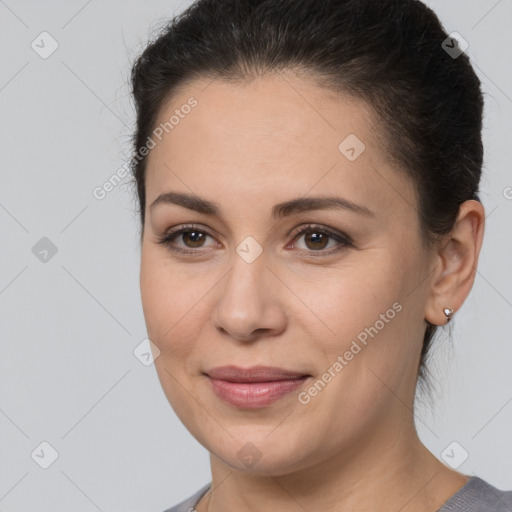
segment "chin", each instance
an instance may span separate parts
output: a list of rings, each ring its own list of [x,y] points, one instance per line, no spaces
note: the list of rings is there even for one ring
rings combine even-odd
[[[270,474],[277,476],[288,474],[308,465],[309,458],[308,453],[315,448],[308,449],[301,436],[294,437],[283,429],[280,436],[275,432],[271,433],[275,425],[271,429],[258,430],[249,427],[241,429],[231,428],[229,424],[224,425],[227,432],[223,431],[222,438],[212,438],[211,431],[203,437],[200,433],[196,438],[213,456],[221,460],[228,466],[237,471],[264,476]]]

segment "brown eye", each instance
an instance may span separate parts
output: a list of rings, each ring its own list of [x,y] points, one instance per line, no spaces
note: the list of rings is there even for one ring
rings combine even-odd
[[[330,255],[352,245],[350,238],[342,234],[329,231],[324,228],[308,225],[296,234],[293,239],[293,247],[299,249],[299,253],[309,256],[317,257]],[[191,256],[204,254],[205,251],[198,250],[209,247],[204,243],[208,237],[214,239],[214,237],[206,231],[193,226],[183,226],[167,234],[156,243],[166,246],[170,250],[178,253],[187,254]],[[304,240],[304,248],[300,247],[296,247],[297,243],[302,237]]]
[[[319,249],[321,250],[325,248],[329,240],[329,235],[320,232],[314,231],[305,233],[304,239],[308,248],[313,249]]]
[[[187,254],[198,253],[200,252],[193,249],[200,249],[208,246],[205,246],[205,241],[208,237],[212,238],[214,237],[207,232],[199,229],[193,226],[184,226],[167,234],[156,243],[162,244],[172,251],[184,253]],[[181,241],[181,245],[177,243]]]
[[[332,232],[323,228],[310,225],[304,228],[295,234],[293,246],[297,248],[297,241],[303,238],[305,248],[298,247],[299,250],[309,256],[326,256],[334,253],[353,245],[349,237],[341,234]],[[329,248],[328,249],[329,242],[333,242]]]
[[[193,230],[189,230],[181,233],[182,240],[187,247],[194,248],[201,247],[204,242],[205,234],[199,231]],[[190,244],[187,243],[187,238],[190,242]]]

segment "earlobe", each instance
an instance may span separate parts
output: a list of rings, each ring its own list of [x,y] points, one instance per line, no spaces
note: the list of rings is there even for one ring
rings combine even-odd
[[[439,243],[439,247],[436,257],[438,268],[434,273],[430,291],[426,305],[425,319],[435,325],[443,325],[449,322],[453,316],[455,311],[459,310],[470,291],[473,285],[480,251],[483,239],[485,216],[483,205],[479,201],[469,200],[460,205],[457,219],[451,232]]]

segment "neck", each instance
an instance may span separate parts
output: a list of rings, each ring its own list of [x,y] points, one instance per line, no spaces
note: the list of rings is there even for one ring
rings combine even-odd
[[[419,439],[412,420],[405,428],[402,417],[395,425],[382,425],[378,432],[372,431],[347,448],[314,465],[276,477],[267,470],[256,474],[233,469],[215,456],[211,455],[212,489],[196,508],[198,512],[263,512],[270,508],[284,512],[295,512],[299,510],[321,510],[325,512],[375,511],[384,512],[434,512],[467,482],[467,477],[450,469],[439,462],[424,446]]]

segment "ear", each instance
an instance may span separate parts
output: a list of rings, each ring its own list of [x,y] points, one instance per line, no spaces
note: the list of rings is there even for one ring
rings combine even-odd
[[[452,231],[443,238],[434,257],[434,269],[431,288],[426,304],[425,319],[436,326],[446,324],[448,320],[443,310],[448,307],[455,313],[462,305],[473,285],[480,251],[482,245],[485,220],[485,212],[482,204],[475,200],[467,200],[460,206],[458,216]]]

